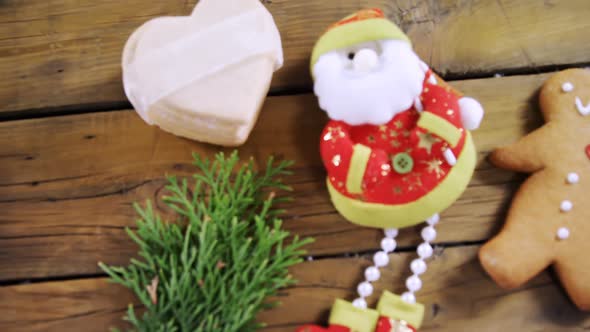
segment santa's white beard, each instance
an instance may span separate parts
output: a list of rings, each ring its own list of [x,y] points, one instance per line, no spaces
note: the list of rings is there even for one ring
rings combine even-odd
[[[322,55],[313,68],[315,79],[314,91],[319,100],[320,107],[327,112],[331,119],[345,122],[351,125],[371,124],[376,125],[386,124],[397,114],[410,108],[415,100],[421,93],[425,75],[424,66],[409,44],[403,41],[381,41],[382,52],[378,66],[369,73],[357,73],[352,69],[351,60],[347,58],[347,52],[339,51],[332,52]]]

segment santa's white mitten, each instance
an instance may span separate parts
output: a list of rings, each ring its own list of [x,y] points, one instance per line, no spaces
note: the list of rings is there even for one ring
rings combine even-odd
[[[463,97],[459,99],[459,104],[462,122],[464,127],[468,130],[473,130],[478,129],[480,125],[483,118],[484,112],[483,108],[480,103],[476,100],[472,98],[468,97]]]

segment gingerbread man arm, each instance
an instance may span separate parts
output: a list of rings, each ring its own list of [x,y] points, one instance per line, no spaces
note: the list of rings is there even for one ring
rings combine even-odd
[[[554,145],[555,139],[555,131],[551,125],[547,124],[519,140],[515,143],[497,149],[492,152],[490,156],[490,161],[498,167],[519,172],[532,173],[540,170],[545,167],[544,158],[548,157],[546,151],[548,146]],[[556,150],[552,153],[558,153]]]

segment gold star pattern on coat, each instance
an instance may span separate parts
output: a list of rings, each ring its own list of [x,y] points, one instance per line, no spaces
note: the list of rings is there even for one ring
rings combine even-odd
[[[419,141],[418,148],[423,148],[427,150],[428,154],[431,154],[432,150],[432,146],[441,140],[429,133],[418,133]]]
[[[338,138],[342,138],[346,135],[345,134],[340,127],[332,127],[328,129],[328,133],[327,133],[323,136],[324,141],[331,141],[332,143],[336,142]]]
[[[422,180],[419,174],[411,173],[406,176],[405,175],[402,179],[403,182],[407,183],[407,187],[410,192],[412,192],[419,189],[423,186]]]
[[[443,164],[441,160],[437,159],[431,159],[433,160],[423,162],[427,167],[427,171],[430,173],[434,173],[438,179],[445,175],[445,171],[441,168],[442,163]]]

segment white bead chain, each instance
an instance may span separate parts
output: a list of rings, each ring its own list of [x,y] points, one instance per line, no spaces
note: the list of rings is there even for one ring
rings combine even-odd
[[[389,262],[389,258],[388,254],[393,252],[396,248],[397,244],[395,239],[398,234],[398,229],[384,229],[385,236],[381,242],[381,251],[376,252],[373,257],[373,261],[374,265],[367,268],[364,273],[365,281],[361,282],[357,287],[357,291],[360,296],[352,302],[355,307],[365,309],[367,308],[366,298],[370,296],[373,292],[372,282],[376,282],[380,277],[380,273],[379,268],[386,266]]]
[[[421,234],[423,241],[417,248],[417,253],[419,257],[411,262],[410,267],[413,274],[405,280],[408,291],[402,294],[402,299],[406,302],[412,304],[416,302],[415,293],[422,288],[422,281],[419,276],[426,272],[427,266],[425,260],[431,257],[433,253],[433,249],[430,243],[434,241],[436,238],[437,233],[434,227],[440,220],[438,213],[427,219],[428,226],[427,226],[422,229]]]

